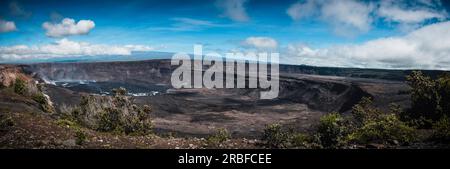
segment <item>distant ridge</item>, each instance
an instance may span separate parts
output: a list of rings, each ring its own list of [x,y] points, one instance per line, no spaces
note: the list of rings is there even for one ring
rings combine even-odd
[[[56,62],[50,62],[26,64],[21,64],[24,69],[34,72],[57,69],[63,72],[69,71],[75,69],[80,70],[88,74],[94,73],[96,71],[108,72],[119,68],[125,70],[139,69],[142,71],[148,69],[162,70],[163,69],[166,74],[170,74],[171,70],[175,69],[177,66],[170,66],[170,59],[149,59],[151,60],[111,61],[84,61],[76,60],[74,61],[68,60]],[[360,78],[376,79],[400,81],[404,81],[407,75],[408,75],[414,70],[401,70],[379,69],[350,68],[328,67],[320,67],[304,65],[288,65],[282,64],[279,68],[281,73],[290,74],[288,73],[297,74],[302,74],[343,77]],[[434,78],[448,71],[434,70],[420,70],[425,74]],[[162,56],[165,53],[161,53]]]

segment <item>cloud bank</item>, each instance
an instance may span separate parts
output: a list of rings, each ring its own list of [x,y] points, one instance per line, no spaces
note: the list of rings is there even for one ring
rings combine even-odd
[[[333,28],[335,33],[339,35],[348,36],[352,33],[364,33],[370,30],[372,19],[370,15],[373,9],[373,5],[365,2],[352,0],[308,0],[304,2],[299,2],[295,3],[288,8],[286,12],[293,20],[301,20],[310,17],[316,18],[320,20],[330,24]]]
[[[306,1],[294,3],[285,11],[293,20],[298,21],[305,19],[313,18],[329,24],[333,27],[334,31],[337,35],[348,36],[355,36],[355,35],[368,32],[373,24],[374,20],[379,18],[388,23],[398,24],[402,27],[419,27],[418,25],[430,20],[436,19],[440,21],[445,20],[448,16],[447,12],[444,10],[439,0],[404,1],[400,0],[395,1],[391,0],[371,1],[343,0],[306,0]]]
[[[139,51],[151,51],[155,49],[151,46],[139,45],[128,45],[120,46],[116,45],[92,44],[84,42],[79,42],[71,41],[67,39],[63,38],[64,39],[58,40],[54,43],[45,45],[37,46],[33,46],[21,45],[0,47],[0,60],[7,60],[30,59],[40,58],[39,59],[62,57],[85,56],[108,55],[130,55],[134,52]]]
[[[394,22],[408,24],[412,24],[421,23],[427,20],[434,19],[442,20],[447,18],[447,12],[438,10],[435,8],[439,8],[440,2],[438,1],[436,2],[424,0],[425,1],[418,1],[416,5],[412,6],[404,5],[403,6],[402,1],[398,1],[384,0],[386,1],[381,1],[380,5],[377,11],[378,16],[379,16],[390,22]]]
[[[69,36],[74,35],[82,35],[87,34],[95,27],[95,23],[93,21],[89,20],[81,20],[77,22],[76,23],[74,19],[69,18],[65,18],[59,23],[43,22],[42,27],[46,30],[46,34],[47,36],[56,38]]]
[[[442,69],[449,70],[450,68],[450,37],[450,21],[431,24],[411,32],[404,36],[383,38],[372,40],[359,44],[338,45],[326,48],[321,48],[315,49],[305,45],[299,45],[291,44],[287,46],[285,55],[287,63],[305,64],[309,65],[326,66],[352,67],[371,68],[382,68],[405,69],[413,68],[420,69]]]
[[[247,37],[242,43],[242,44],[244,47],[248,47],[260,49],[273,49],[277,48],[278,44],[278,43],[275,39],[268,37]]]

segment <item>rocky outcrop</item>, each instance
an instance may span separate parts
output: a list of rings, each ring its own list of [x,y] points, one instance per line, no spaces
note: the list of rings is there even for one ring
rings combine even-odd
[[[12,104],[11,100],[14,104],[14,100],[20,98],[19,100],[24,100],[24,103],[30,102],[37,103],[39,106],[38,110],[34,111],[40,111],[39,109],[43,110],[45,112],[53,112],[54,110],[53,104],[50,97],[42,91],[42,87],[38,83],[37,79],[33,78],[30,74],[26,74],[20,66],[12,65],[0,65],[0,89],[7,88],[1,91],[3,95],[0,99],[1,104],[7,105]],[[29,106],[19,107],[13,106],[19,110]],[[10,108],[9,107],[0,107],[1,108]],[[23,103],[17,102],[18,105]],[[7,89],[8,88],[13,89],[11,90]]]
[[[21,68],[11,65],[0,65],[0,86],[7,87],[9,87],[13,85],[16,80],[17,79],[19,78],[27,82],[32,83],[35,81],[30,77],[23,74]]]

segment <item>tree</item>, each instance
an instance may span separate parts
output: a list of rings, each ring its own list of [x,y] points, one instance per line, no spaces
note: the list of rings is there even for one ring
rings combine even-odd
[[[341,142],[346,134],[345,119],[338,113],[334,112],[323,116],[320,119],[319,125],[318,128],[318,135],[321,145],[325,147],[326,148],[336,148]]]
[[[26,82],[23,80],[19,78],[18,77],[15,81],[14,86],[14,92],[18,94],[22,95],[26,94],[27,90],[26,86]]]
[[[411,108],[406,115],[406,119],[425,119],[425,124],[423,125],[430,127],[432,121],[438,120],[442,115],[442,109],[440,105],[441,99],[441,95],[439,91],[439,86],[436,81],[427,76],[423,75],[421,71],[413,71],[407,78],[408,83],[411,87],[411,99],[412,103]]]

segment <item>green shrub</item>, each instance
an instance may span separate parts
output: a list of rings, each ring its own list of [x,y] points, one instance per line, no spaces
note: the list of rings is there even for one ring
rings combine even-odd
[[[352,114],[355,122],[357,126],[362,126],[366,121],[374,119],[383,113],[377,109],[373,107],[372,103],[372,99],[367,97],[363,97],[361,101],[359,103],[352,107]]]
[[[351,124],[357,124],[355,125],[351,125],[347,124],[347,135],[345,139],[344,143],[348,143],[348,142],[361,144],[378,143],[393,143],[397,142],[400,144],[404,144],[412,142],[414,139],[415,130],[406,123],[401,121],[398,117],[403,111],[399,105],[393,104],[389,104],[390,112],[386,113],[380,110],[373,106],[371,99],[367,98],[363,98],[358,104],[353,107],[352,111],[352,115],[353,119]]]
[[[102,131],[124,131],[120,129],[123,124],[121,124],[120,117],[119,118],[120,113],[117,109],[109,108],[105,108],[105,110],[97,114],[98,125],[97,130]]]
[[[345,121],[343,117],[340,114],[336,113],[331,113],[321,117],[320,120],[317,132],[319,140],[322,146],[326,148],[335,148],[340,146],[346,133]]]
[[[135,101],[130,97],[123,95],[127,91],[123,88],[113,90],[116,92],[115,96],[82,96],[79,106],[71,109],[64,108],[71,113],[63,113],[68,115],[78,123],[89,128],[99,131],[106,132],[112,132],[130,134],[135,134],[144,135],[152,133],[153,125],[149,115],[151,109],[148,105],[143,106],[139,106],[133,103]]]
[[[266,147],[273,148],[317,148],[321,146],[316,142],[318,142],[315,136],[310,135],[307,133],[302,133],[296,132],[291,128],[285,129],[279,124],[269,124],[271,125],[267,125],[264,131],[263,135],[261,139]]]
[[[75,140],[77,145],[82,145],[87,139],[87,137],[85,133],[80,129],[76,129],[75,132],[75,134],[76,140]]]
[[[80,120],[83,118],[83,114],[80,107],[70,107],[72,108],[67,108],[67,110],[61,110],[63,111],[62,114],[63,117],[79,124],[83,124],[83,120]],[[63,112],[66,111],[68,112]]]
[[[433,125],[433,129],[432,140],[443,143],[450,143],[450,118],[446,116],[445,116],[442,118]]]
[[[153,125],[150,119],[148,118],[140,119],[139,117],[135,116],[127,116],[129,117],[125,117],[125,121],[123,124],[123,129],[122,129],[124,133],[128,134],[141,135],[145,135],[150,134],[152,133]]]
[[[42,105],[43,104],[47,104],[47,100],[45,96],[41,93],[36,93],[38,94],[33,95],[33,100]]]
[[[75,141],[77,145],[82,145],[87,139],[87,137],[84,131],[83,131],[81,126],[77,123],[69,119],[59,119],[54,122],[59,126],[66,127],[67,127],[75,131]]]
[[[63,127],[77,127],[78,125],[74,122],[70,120],[66,119],[59,119],[55,121],[56,124]]]
[[[11,116],[4,114],[0,114],[0,131],[5,131],[9,129],[10,127],[14,126],[14,122]]]
[[[397,143],[402,144],[407,144],[413,142],[415,139],[415,132],[414,128],[408,126],[403,122],[398,119],[397,115],[393,114],[386,115],[381,115],[377,118],[366,122],[364,124],[361,128],[356,129],[356,131],[348,136],[348,140],[354,142],[362,144],[375,143],[380,143],[382,144],[399,142]]]
[[[38,103],[39,103],[39,104],[41,108],[44,112],[50,113],[54,112],[54,110],[52,106],[47,102],[47,99],[42,92],[39,92],[35,94],[32,97],[32,99]]]
[[[273,148],[285,148],[289,140],[288,136],[289,136],[287,132],[283,131],[281,125],[277,124],[273,124],[266,126],[266,127],[263,134],[262,141],[264,141],[266,146]]]
[[[27,92],[26,82],[22,79],[18,78],[16,78],[14,85],[14,92],[21,95],[25,95]]]
[[[440,96],[440,107],[444,116],[450,117],[450,74],[448,73],[447,73],[443,75],[437,80],[438,92]]]
[[[412,100],[411,109],[407,112],[403,113],[401,117],[404,120],[411,120],[415,123],[420,124],[422,128],[428,128],[432,127],[434,121],[438,120],[445,115],[449,115],[450,111],[450,78],[449,74],[441,76],[439,79],[434,80],[429,77],[424,75],[419,71],[413,71],[407,78],[408,82],[412,89],[411,92],[411,102]]]
[[[227,130],[222,128],[221,128],[217,130],[216,133],[208,137],[206,140],[208,144],[209,145],[216,146],[226,141],[231,138],[231,136]]]
[[[413,117],[418,117],[423,116],[427,118],[434,118],[436,112],[437,114],[438,108],[439,98],[439,94],[436,89],[436,82],[429,77],[424,75],[419,71],[413,71],[407,78],[409,84],[412,88],[411,96],[412,104],[412,113],[411,111]]]
[[[293,133],[291,134],[290,135],[289,142],[292,147],[303,148],[310,148],[317,147],[314,143],[315,141],[313,137],[313,136],[307,134],[301,133]]]

